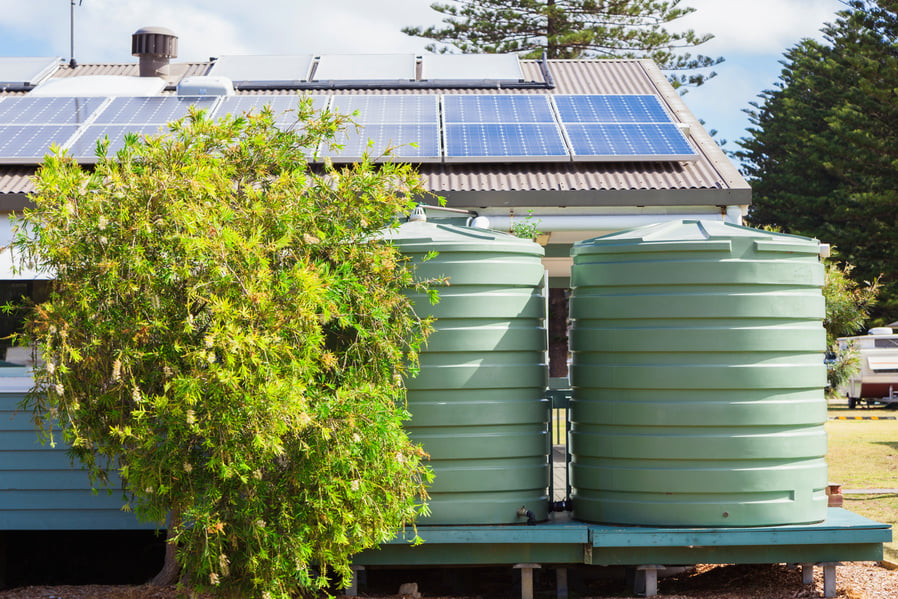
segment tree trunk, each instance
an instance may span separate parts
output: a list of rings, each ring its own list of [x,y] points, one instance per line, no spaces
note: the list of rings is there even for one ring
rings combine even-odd
[[[157,586],[168,586],[176,584],[178,581],[181,569],[176,559],[176,544],[173,540],[175,523],[170,515],[168,528],[166,532],[166,544],[164,562],[161,570],[151,579],[150,584]]]
[[[555,0],[547,0],[546,9],[546,15],[547,19],[546,24],[546,41],[547,57],[551,59],[558,58],[558,50],[556,42],[556,23],[557,15],[555,11]]]
[[[569,342],[568,337],[568,304],[567,289],[559,288],[549,288],[549,319],[548,323],[549,343],[549,377],[568,377]]]

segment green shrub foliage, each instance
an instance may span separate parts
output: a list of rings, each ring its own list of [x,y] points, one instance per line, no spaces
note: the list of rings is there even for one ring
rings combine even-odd
[[[422,191],[419,178],[408,165],[363,163],[343,168],[308,164],[307,156],[347,124],[344,116],[314,112],[306,100],[298,105],[296,126],[279,131],[271,111],[214,122],[197,112],[170,126],[170,133],[144,140],[132,135],[114,156],[99,146],[97,167],[87,170],[60,153],[48,157],[36,175],[33,203],[15,244],[22,256],[56,273],[52,298],[32,308],[25,339],[43,355],[27,405],[45,436],[55,424],[98,484],[120,472],[130,508],[143,520],[164,523],[168,515],[188,586],[228,596],[283,597],[348,580],[350,555],[389,539],[420,511],[429,475],[421,449],[410,442],[401,425],[407,415],[403,382],[430,325],[415,317],[402,290],[414,285],[408,267],[395,249],[376,238]]]

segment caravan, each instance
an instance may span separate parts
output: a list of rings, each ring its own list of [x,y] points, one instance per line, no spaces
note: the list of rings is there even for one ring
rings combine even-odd
[[[838,338],[839,352],[843,353],[853,346],[859,357],[859,371],[852,376],[845,385],[839,389],[841,395],[848,396],[848,408],[854,408],[865,400],[869,406],[876,403],[889,404],[898,404],[898,337],[890,327],[877,327],[869,330],[868,335]]]

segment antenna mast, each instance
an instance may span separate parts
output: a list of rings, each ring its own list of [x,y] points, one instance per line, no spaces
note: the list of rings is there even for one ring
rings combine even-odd
[[[74,54],[74,24],[75,4],[75,0],[71,0],[70,7],[70,57],[69,66],[73,68],[77,65]],[[79,0],[78,5],[80,6],[83,0]]]

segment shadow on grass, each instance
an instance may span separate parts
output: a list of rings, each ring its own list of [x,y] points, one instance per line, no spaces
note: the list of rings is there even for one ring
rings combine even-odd
[[[871,444],[884,446],[889,448],[898,452],[898,441],[893,442],[885,441],[873,441]],[[896,485],[898,485],[898,481],[896,481]]]

